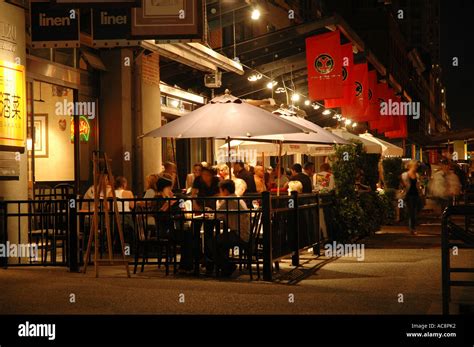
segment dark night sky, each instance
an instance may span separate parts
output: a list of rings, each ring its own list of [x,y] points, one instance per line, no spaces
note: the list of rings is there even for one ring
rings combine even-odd
[[[441,62],[443,70],[443,79],[445,82],[447,90],[447,109],[452,121],[452,127],[456,130],[468,128],[474,128],[474,41],[473,37],[474,31],[474,0],[441,0]],[[452,66],[452,57],[459,57],[459,66],[456,67]]]

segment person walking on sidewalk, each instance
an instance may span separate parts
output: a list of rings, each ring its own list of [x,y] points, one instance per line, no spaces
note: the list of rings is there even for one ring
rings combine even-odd
[[[421,195],[420,178],[417,173],[418,165],[417,161],[411,160],[408,165],[408,170],[402,174],[401,179],[404,189],[404,202],[406,207],[408,211],[408,226],[412,234],[415,235],[417,234],[416,229],[416,221],[418,212],[420,208],[421,202]]]

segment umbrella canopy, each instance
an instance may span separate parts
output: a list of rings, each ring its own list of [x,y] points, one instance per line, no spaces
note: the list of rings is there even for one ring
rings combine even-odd
[[[380,139],[376,137],[369,133],[359,134],[360,137],[378,144],[382,147],[382,156],[392,156],[399,157],[403,156],[403,149],[386,141]]]
[[[240,99],[233,96],[226,89],[226,94],[212,99],[210,103],[144,135],[150,137],[191,138],[250,138],[256,136],[272,134],[299,133],[307,132],[310,130],[297,124],[281,118],[263,109],[249,104]]]
[[[347,140],[356,140],[362,142],[363,146],[367,153],[371,153],[380,154],[382,153],[382,146],[379,144],[375,142],[368,140],[364,138],[351,133],[345,129],[343,128],[339,128],[337,129],[331,129],[332,133]]]
[[[296,133],[276,133],[269,135],[256,136],[251,139],[254,141],[270,142],[275,141],[284,143],[301,144],[321,144],[325,145],[340,144],[350,144],[350,142],[340,137],[335,135],[314,123],[303,118],[292,114],[289,110],[280,109],[273,113],[279,116],[279,118],[292,123],[299,127],[310,130],[309,132],[303,133],[302,132]]]
[[[314,145],[308,144],[286,143],[282,143],[282,154],[291,155],[299,153],[299,154],[316,155],[328,155],[334,153],[333,145]],[[253,141],[235,140],[230,141],[230,145],[233,149],[237,148],[239,150],[252,150],[258,153],[264,152],[267,155],[273,156],[277,156],[279,152],[279,147],[278,143],[272,142],[261,142]],[[225,145],[220,146],[221,149],[227,149],[228,144],[223,144]]]

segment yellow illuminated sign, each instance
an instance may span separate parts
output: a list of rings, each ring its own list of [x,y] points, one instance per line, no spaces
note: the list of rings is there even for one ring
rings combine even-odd
[[[26,101],[25,72],[23,66],[3,61],[0,60],[0,146],[21,147],[25,147],[26,129]]]

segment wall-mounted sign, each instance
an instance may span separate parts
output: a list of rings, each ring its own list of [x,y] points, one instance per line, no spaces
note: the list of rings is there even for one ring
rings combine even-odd
[[[143,0],[141,8],[136,8],[132,9],[132,36],[136,39],[154,39],[160,42],[171,42],[175,41],[188,42],[204,42],[204,29],[203,17],[204,9],[202,0]]]
[[[79,47],[80,30],[79,21],[79,10],[71,8],[53,7],[47,2],[31,2],[30,10],[32,46],[34,48],[64,48]]]
[[[90,137],[91,129],[90,123],[87,117],[83,116],[79,116],[79,129],[80,137],[79,137],[81,142],[88,142]],[[71,143],[74,143],[74,117],[71,117]]]
[[[65,4],[63,5],[86,6],[94,6],[99,5],[99,6],[103,5],[118,6],[139,7],[142,1],[138,0],[52,0],[53,3],[60,5]]]
[[[26,109],[25,71],[23,66],[3,61],[0,61],[0,149],[13,151],[17,150],[24,151],[26,136],[26,122],[27,118],[25,113]]]
[[[100,8],[96,8],[92,9],[92,31],[93,47],[108,47],[131,46],[140,44],[138,40],[133,41],[129,40],[131,36],[131,9],[122,7],[116,8],[107,8],[104,7]]]
[[[17,159],[18,153],[12,152],[0,152],[0,180],[17,180],[20,175],[20,160]]]

